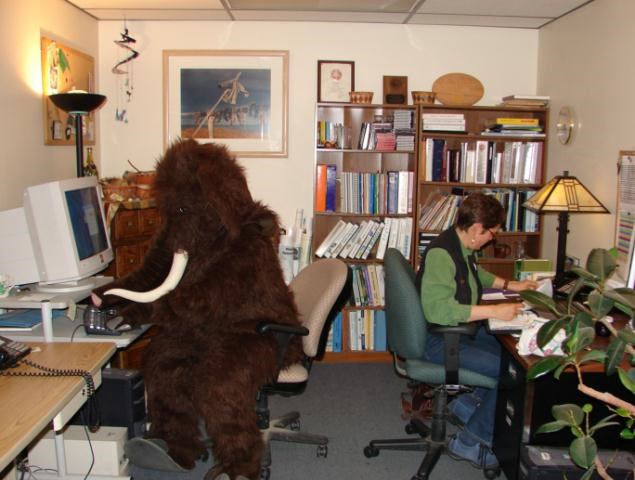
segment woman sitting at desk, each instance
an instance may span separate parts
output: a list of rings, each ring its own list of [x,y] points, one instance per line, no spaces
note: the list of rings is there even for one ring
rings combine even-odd
[[[474,253],[495,238],[505,220],[504,208],[494,197],[481,193],[473,193],[464,199],[458,211],[456,225],[440,234],[427,248],[422,258],[418,277],[421,281],[421,301],[426,320],[432,324],[453,325],[495,317],[504,320],[510,320],[521,311],[521,303],[508,303],[489,305],[479,305],[483,288],[491,287],[516,291],[537,288],[537,283],[529,280],[519,281],[508,281],[484,270],[476,264]],[[461,395],[448,405],[450,418],[463,428],[449,443],[450,456],[468,461],[478,468],[495,468],[498,462],[490,447],[492,441],[497,393],[496,389],[475,388],[473,392]],[[481,327],[474,338],[462,337],[460,344],[460,366],[493,378],[499,378],[500,347],[496,339]],[[425,359],[442,365],[444,361],[444,348],[442,335],[428,333]]]

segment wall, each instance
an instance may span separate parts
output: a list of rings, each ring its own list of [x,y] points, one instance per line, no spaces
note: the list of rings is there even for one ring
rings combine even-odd
[[[0,210],[18,207],[22,205],[22,192],[27,185],[75,176],[75,152],[74,147],[44,145],[42,95],[40,57],[40,37],[45,36],[62,42],[69,46],[94,56],[97,62],[98,47],[97,21],[61,0],[0,0],[0,56],[2,60],[2,72],[0,76],[0,103],[2,110],[0,117],[0,142],[2,149],[0,156]]]
[[[635,91],[633,87],[635,64],[632,58],[635,47],[632,20],[635,16],[635,3],[630,0],[597,0],[539,31],[538,92],[551,95],[551,135],[548,171],[549,178],[568,169],[611,211],[611,215],[582,214],[570,216],[567,251],[584,262],[591,248],[600,247],[609,248],[614,245],[615,212],[617,179],[616,164],[619,150],[635,149],[635,118],[628,109],[635,106]],[[560,145],[555,138],[555,128],[558,110],[564,105],[573,107],[578,123],[572,144]],[[546,223],[543,250],[547,257],[555,258],[557,237],[555,216],[549,216]]]
[[[485,95],[480,104],[495,104],[504,95],[512,93],[535,93],[536,81],[538,31],[517,29],[325,23],[127,22],[129,34],[137,40],[135,47],[141,54],[133,63],[133,100],[127,105],[128,123],[114,121],[119,92],[117,76],[111,73],[111,67],[124,57],[124,52],[114,42],[123,30],[123,22],[99,22],[100,71],[100,93],[108,96],[108,103],[100,112],[101,129],[100,134],[101,170],[104,175],[117,176],[130,169],[129,160],[139,169],[151,169],[163,151],[162,110],[162,50],[167,49],[265,49],[290,51],[289,124],[289,158],[246,158],[240,160],[246,169],[252,194],[276,210],[286,225],[291,224],[297,207],[310,214],[312,206],[317,59],[355,60],[355,89],[374,91],[376,102],[381,100],[383,75],[407,75],[410,90],[429,90],[437,77],[448,72],[464,72],[477,76],[485,86]]]

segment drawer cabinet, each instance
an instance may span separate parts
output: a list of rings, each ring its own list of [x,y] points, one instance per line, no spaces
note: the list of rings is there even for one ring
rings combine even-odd
[[[140,266],[152,240],[153,235],[160,225],[160,219],[155,207],[148,208],[119,208],[111,223],[111,241],[115,258],[106,273],[116,278],[126,275]]]

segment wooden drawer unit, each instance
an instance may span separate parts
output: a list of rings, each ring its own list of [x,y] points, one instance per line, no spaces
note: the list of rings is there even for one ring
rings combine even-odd
[[[154,234],[159,227],[161,221],[155,207],[144,208],[119,208],[113,219],[111,225],[111,241],[115,257],[105,274],[114,276],[116,278],[126,275],[140,266],[151,243]]]

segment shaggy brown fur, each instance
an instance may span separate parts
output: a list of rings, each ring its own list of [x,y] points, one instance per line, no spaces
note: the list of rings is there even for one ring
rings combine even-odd
[[[144,291],[159,285],[169,270],[174,250],[183,249],[189,253],[189,262],[184,276],[177,288],[152,304],[129,304],[120,309],[129,323],[154,323],[158,329],[144,355],[144,371],[151,428],[148,437],[165,439],[170,455],[183,467],[192,468],[196,459],[206,452],[198,428],[200,418],[204,420],[216,463],[205,478],[213,478],[221,472],[227,472],[232,479],[239,475],[254,479],[258,478],[263,444],[254,409],[258,388],[276,376],[278,348],[272,337],[256,334],[255,327],[260,321],[270,321],[299,325],[297,311],[290,291],[285,284],[272,241],[279,228],[277,216],[269,209],[251,198],[243,170],[224,147],[187,140],[174,143],[157,165],[156,198],[163,226],[142,266],[136,271],[95,292],[104,300],[102,306],[123,305],[120,298],[102,295],[104,290],[115,287]],[[293,342],[285,360],[287,365],[301,359],[301,344]]]

